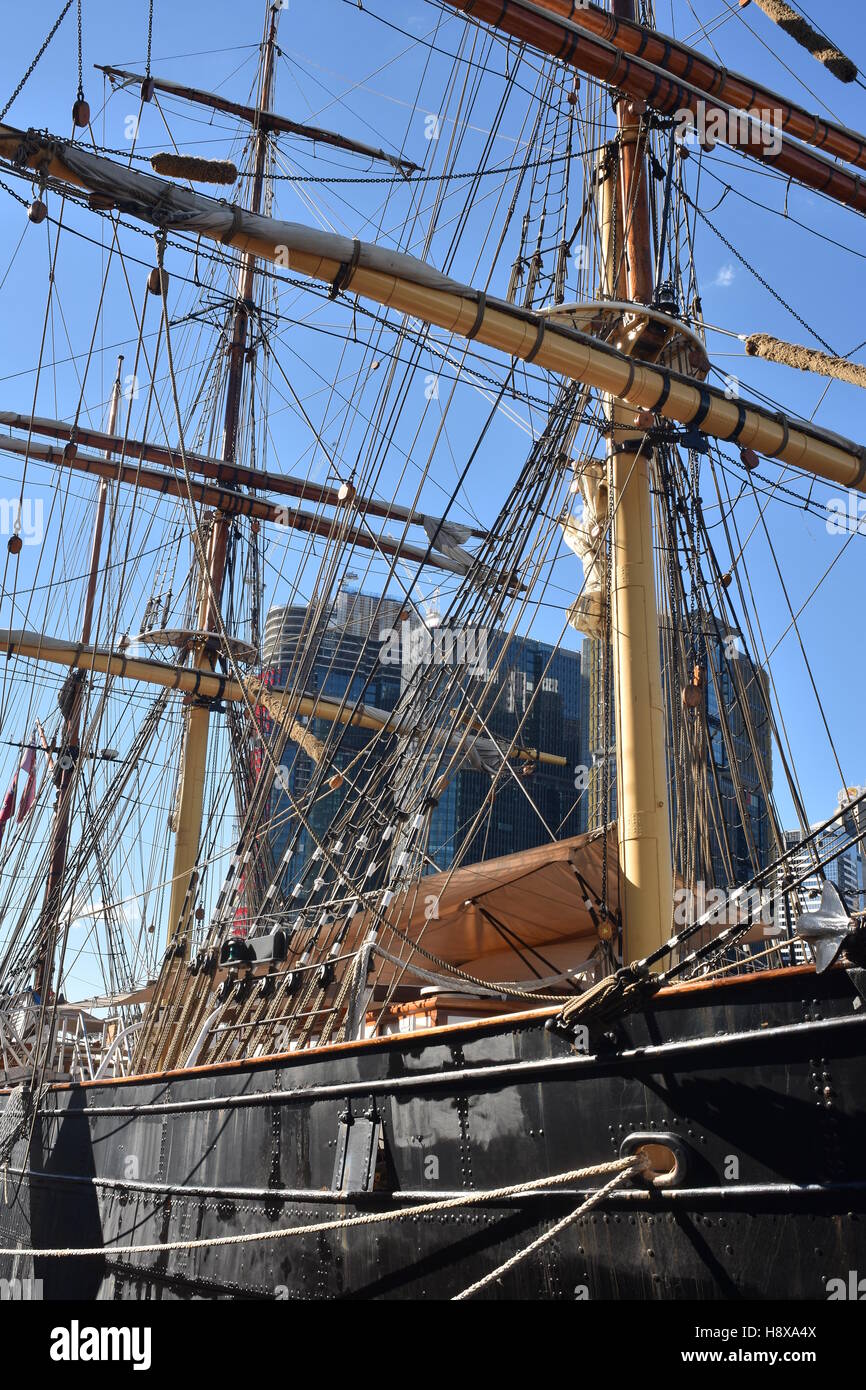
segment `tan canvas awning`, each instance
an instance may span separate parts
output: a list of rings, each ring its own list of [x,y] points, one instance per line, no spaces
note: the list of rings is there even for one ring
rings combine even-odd
[[[597,831],[456,870],[427,876],[413,892],[399,918],[390,918],[397,927],[440,958],[487,979],[511,979],[528,974],[515,950],[537,949],[560,970],[582,963],[599,940],[596,923],[586,899],[596,910],[601,897],[603,846],[603,833]],[[613,915],[619,911],[616,832],[608,834],[608,908]],[[436,899],[438,916],[426,919]]]

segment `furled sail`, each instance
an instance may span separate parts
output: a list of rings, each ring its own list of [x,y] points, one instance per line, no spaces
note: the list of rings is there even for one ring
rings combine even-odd
[[[572,513],[561,523],[565,542],[583,563],[584,581],[580,594],[567,610],[568,621],[573,628],[591,637],[601,637],[604,629],[604,591],[607,563],[603,548],[604,522],[607,511],[607,491],[604,466],[593,461],[583,465],[578,481],[582,510],[580,517]]]

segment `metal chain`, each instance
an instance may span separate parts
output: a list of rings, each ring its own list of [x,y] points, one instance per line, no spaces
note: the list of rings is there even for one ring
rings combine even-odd
[[[4,119],[15,100],[22,90],[47,48],[66,14],[71,7],[73,0],[67,0],[52,28],[6,104],[0,112],[0,122]]]
[[[77,0],[77,25],[78,33],[77,37],[78,45],[78,87],[77,96],[79,102],[84,100],[83,78],[82,29],[82,0]]]
[[[784,299],[749,261],[745,258],[722,232],[714,225],[703,211],[683,189],[682,196],[702,220],[736,258],[758,281],[777,302],[784,308],[820,343],[833,355],[837,355],[834,347],[815,329]]]
[[[306,184],[387,185],[404,185],[408,187],[424,183],[442,183],[521,172],[525,169],[546,168],[564,157],[552,156],[540,158],[522,165],[498,165],[486,168],[432,174],[373,176],[365,175],[340,177],[285,173],[269,173],[268,178],[272,181],[286,181]],[[150,156],[113,147],[101,146],[94,147],[94,152],[105,156],[110,155],[150,163]],[[254,173],[240,171],[237,179],[251,179],[255,177]],[[583,154],[590,154],[593,150],[584,150]]]
[[[0,179],[0,188],[11,196],[23,206],[28,207],[28,199],[22,196],[15,190]]]
[[[153,24],[154,0],[150,0],[149,7],[147,42],[146,69],[146,78],[149,79],[151,75],[152,30]]]

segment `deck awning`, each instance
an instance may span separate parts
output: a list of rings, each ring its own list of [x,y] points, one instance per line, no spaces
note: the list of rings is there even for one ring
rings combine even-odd
[[[398,928],[441,959],[491,979],[504,979],[526,974],[517,952],[539,950],[561,970],[582,963],[599,940],[597,925],[603,874],[604,832],[596,831],[456,870],[427,876],[411,891],[398,918],[390,918]],[[615,829],[608,831],[607,900],[610,914],[618,913],[618,867]],[[436,915],[427,917],[435,903]]]

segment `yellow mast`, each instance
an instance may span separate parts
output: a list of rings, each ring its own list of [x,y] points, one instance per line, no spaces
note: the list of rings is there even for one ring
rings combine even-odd
[[[635,407],[608,396],[611,536],[611,636],[615,695],[617,830],[624,962],[644,957],[669,937],[674,903],[658,617],[655,587],[651,474],[654,463],[643,428],[635,428]],[[618,132],[617,152],[600,184],[599,194],[606,296],[649,304],[653,294],[649,211],[640,107],[623,93],[616,104]],[[614,14],[634,19],[633,0],[613,0]]]
[[[354,707],[338,699],[329,699],[319,694],[307,695],[301,690],[274,688],[255,678],[238,679],[217,673],[211,668],[174,665],[147,657],[129,656],[122,652],[87,644],[77,644],[26,630],[0,629],[0,647],[8,654],[88,672],[100,672],[117,678],[135,680],[165,689],[197,694],[214,701],[247,701],[262,705],[278,723],[302,717],[316,718],[375,731],[406,731],[407,727],[400,716],[365,705]],[[567,764],[565,756],[514,743],[506,751],[510,758],[561,767]],[[483,723],[470,716],[454,725],[451,736],[456,738],[464,728],[483,733]]]
[[[169,942],[175,937],[181,954],[188,954],[188,923],[195,890],[193,876],[198,853],[202,825],[211,704],[210,699],[191,696],[185,712],[185,727],[175,825],[175,842],[167,933]],[[229,352],[229,365],[221,458],[228,463],[234,461],[237,446],[243,378],[256,257],[246,250],[241,257]],[[199,633],[214,634],[218,628],[231,516],[217,511],[207,536],[206,571],[200,575],[196,623]],[[279,3],[272,3],[267,12],[258,109],[265,112],[271,106]],[[261,211],[268,137],[260,121],[253,134],[253,173],[250,211],[255,215]],[[217,642],[208,636],[195,644],[191,654],[191,665],[213,671],[216,665]]]

